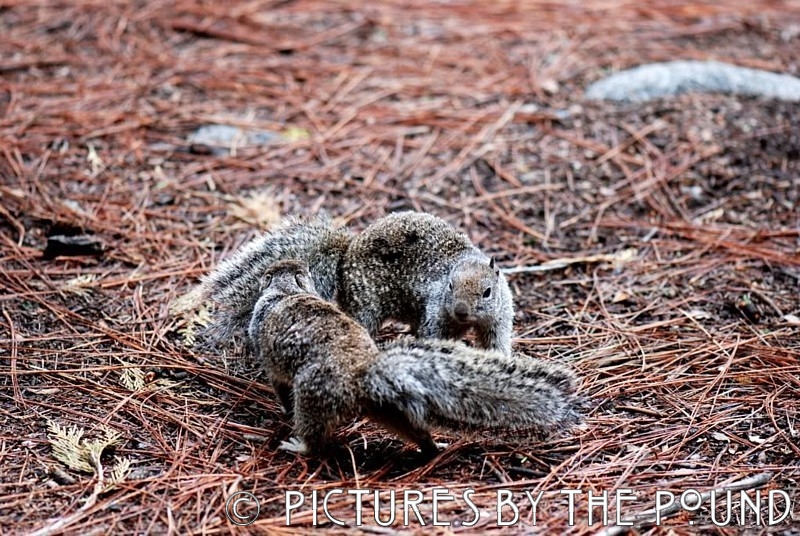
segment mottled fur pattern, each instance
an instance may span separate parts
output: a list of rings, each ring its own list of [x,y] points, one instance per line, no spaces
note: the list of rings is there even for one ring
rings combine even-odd
[[[217,311],[205,335],[211,345],[223,346],[245,333],[258,294],[258,282],[265,269],[275,261],[293,258],[308,263],[318,293],[328,301],[336,300],[342,309],[375,336],[382,323],[391,318],[408,323],[419,338],[461,339],[469,330],[475,330],[479,347],[500,351],[508,356],[511,352],[513,301],[507,282],[492,259],[480,252],[467,237],[439,218],[426,213],[400,212],[383,217],[355,236],[345,229],[335,227],[329,219],[321,217],[306,219],[288,218],[279,226],[245,245],[202,280],[203,294],[217,305]]]
[[[404,415],[415,426],[434,426],[458,430],[522,429],[534,427],[545,431],[559,428],[576,420],[578,382],[574,373],[563,366],[519,355],[507,356],[498,352],[471,348],[460,342],[430,339],[426,340],[407,338],[381,345],[379,357],[369,370],[368,399],[383,405],[388,404],[401,407]]]
[[[419,337],[459,339],[470,329],[475,329],[479,346],[510,355],[514,312],[512,295],[505,279],[494,262],[474,246],[466,235],[459,232],[443,220],[430,214],[411,212],[398,212],[380,219],[353,238],[343,258],[340,270],[340,304],[344,311],[354,318],[374,336],[384,320],[391,318],[408,323]]]
[[[572,421],[577,382],[574,375],[564,367],[521,356],[507,356],[497,352],[480,350],[452,341],[405,339],[377,347],[367,331],[335,306],[317,296],[307,265],[299,261],[288,260],[275,263],[265,271],[262,292],[255,307],[248,333],[285,408],[293,407],[295,434],[300,440],[283,444],[284,448],[307,454],[322,454],[336,426],[361,414],[382,424],[405,440],[416,443],[428,455],[438,450],[430,435],[429,429],[438,426],[455,431],[471,429],[548,429]]]
[[[254,307],[259,297],[259,282],[266,268],[275,261],[291,258],[303,260],[309,265],[317,291],[325,300],[334,301],[338,268],[341,259],[352,237],[351,233],[344,228],[336,227],[328,217],[316,216],[310,218],[286,217],[280,225],[249,242],[202,279],[201,288],[204,297],[213,301],[218,306],[214,318],[205,335],[210,344],[223,345],[245,333]]]

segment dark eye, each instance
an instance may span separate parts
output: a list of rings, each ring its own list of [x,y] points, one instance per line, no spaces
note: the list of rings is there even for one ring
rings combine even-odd
[[[265,289],[268,288],[272,281],[272,275],[267,275],[262,279],[261,284],[261,289]]]
[[[491,287],[487,288],[486,289],[483,293],[483,298],[489,298],[491,295]]]
[[[453,283],[451,280],[448,285],[448,290],[451,291],[453,290]]]

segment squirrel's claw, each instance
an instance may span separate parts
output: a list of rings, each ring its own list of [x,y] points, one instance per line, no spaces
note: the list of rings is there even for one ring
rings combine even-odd
[[[282,441],[278,448],[285,451],[304,455],[308,454],[309,450],[307,445],[303,440],[292,437],[287,441]]]

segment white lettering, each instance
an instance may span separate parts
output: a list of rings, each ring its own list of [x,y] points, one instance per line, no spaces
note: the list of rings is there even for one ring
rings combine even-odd
[[[413,510],[417,519],[422,526],[426,525],[417,506],[423,501],[423,493],[416,490],[412,490],[408,491],[404,491],[404,525],[409,526],[409,507]],[[412,493],[416,496],[416,500],[411,500],[409,497]]]
[[[633,521],[622,521],[622,502],[636,501],[636,496],[631,489],[623,488],[616,490],[615,494],[617,511],[616,509],[616,526],[633,526]]]
[[[432,524],[435,526],[449,526],[452,524],[448,521],[439,522],[438,517],[438,513],[439,501],[442,500],[454,501],[454,497],[450,494],[446,488],[434,488],[432,492]]]
[[[561,490],[560,493],[564,494],[569,496],[569,500],[568,513],[569,513],[568,524],[573,527],[575,523],[574,519],[575,515],[575,506],[574,497],[582,493],[580,489],[574,490],[568,489],[566,490]]]
[[[519,510],[516,505],[512,502],[513,494],[511,491],[505,490],[498,490],[497,497],[497,526],[509,526],[518,522],[519,518]],[[514,518],[509,522],[504,522],[502,519],[502,506],[510,506],[514,512]]]
[[[302,492],[296,491],[286,491],[285,497],[286,517],[286,526],[289,526],[291,523],[291,512],[296,509],[300,507],[304,502],[304,496]],[[295,503],[290,503],[290,497],[299,498],[299,501]]]
[[[474,513],[475,517],[470,522],[466,522],[462,523],[462,526],[471,527],[475,525],[480,519],[480,511],[470,497],[474,494],[475,490],[470,488],[464,491],[463,496],[464,500]]]
[[[789,514],[791,510],[791,501],[788,493],[782,490],[770,490],[768,494],[768,500],[769,510],[768,523],[770,526],[775,525],[783,521]],[[773,514],[776,510],[775,499],[775,495],[779,495],[783,498],[784,508],[783,513],[779,519],[774,519]]]

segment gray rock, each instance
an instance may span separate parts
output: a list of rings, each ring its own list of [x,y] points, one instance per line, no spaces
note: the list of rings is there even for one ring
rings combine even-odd
[[[274,132],[259,130],[245,130],[232,125],[218,124],[210,124],[199,127],[196,131],[189,135],[187,141],[191,144],[197,144],[206,145],[212,147],[230,149],[235,146],[258,146],[276,142],[282,139],[281,135]]]
[[[602,100],[644,102],[655,98],[673,96],[689,92],[722,93],[763,97],[791,101],[800,101],[800,78],[789,75],[742,67],[715,61],[675,61],[644,65],[617,73],[592,84],[586,89],[585,98],[592,100]]]

